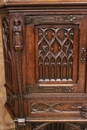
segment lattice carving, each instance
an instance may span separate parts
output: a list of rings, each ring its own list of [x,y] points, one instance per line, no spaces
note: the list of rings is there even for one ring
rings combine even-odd
[[[8,82],[11,86],[12,84],[12,73],[11,60],[11,52],[10,47],[9,34],[9,19],[7,18],[3,18],[2,23],[2,30],[3,42],[4,52],[5,66],[5,70],[6,78],[5,76],[6,82]]]
[[[61,81],[72,81],[73,77],[72,78],[73,66],[74,48],[73,42],[74,38],[74,28],[66,27],[67,28],[62,27],[58,28],[53,28],[47,27],[49,28],[39,28],[38,31],[38,61],[38,65],[39,71],[38,69],[39,75],[39,80],[44,80],[48,81],[49,80],[56,81],[54,80]]]
[[[77,111],[81,108],[79,107],[83,104],[78,103],[80,104],[75,103],[77,104],[69,103],[54,103],[56,104],[49,103],[45,104],[47,103],[32,103],[31,106],[31,113],[47,113],[45,112],[49,113],[53,112],[51,113],[58,113],[66,111]]]

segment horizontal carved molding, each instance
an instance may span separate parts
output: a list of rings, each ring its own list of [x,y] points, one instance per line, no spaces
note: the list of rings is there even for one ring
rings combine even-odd
[[[25,18],[25,24],[29,24],[32,23],[38,25],[38,24],[47,23],[71,23],[75,21],[76,17],[72,15],[60,15],[46,16],[30,16],[26,15]]]
[[[49,86],[40,87],[42,86],[35,87],[37,86],[33,87],[27,86],[26,88],[26,92],[29,93],[50,93],[48,92],[53,93],[70,93],[74,91],[74,88],[73,87],[65,86],[60,86],[56,87],[52,86],[48,87]]]
[[[81,103],[31,103],[31,111],[32,115],[34,113],[58,113],[66,111],[79,111],[82,105]]]

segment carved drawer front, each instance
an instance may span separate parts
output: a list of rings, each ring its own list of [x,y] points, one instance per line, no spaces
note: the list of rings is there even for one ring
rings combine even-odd
[[[56,94],[31,94],[27,96],[23,97],[25,98],[24,103],[25,104],[27,103],[27,106],[25,105],[25,114],[31,122],[33,120],[37,121],[38,119],[38,121],[42,120],[42,117],[44,121],[45,119],[45,121],[50,119],[51,122],[52,120],[52,118],[55,122],[62,121],[60,120],[64,121],[69,119],[70,117],[70,121],[72,121],[79,120],[77,121],[83,120],[83,121],[87,120],[87,96],[86,98],[83,94],[82,97],[78,94],[74,94],[74,96],[73,96],[70,94],[65,95],[63,94],[58,94],[54,93]]]
[[[26,29],[26,33],[27,59],[27,65],[28,63],[27,70],[27,74],[28,80],[27,78],[28,83],[27,88],[27,92],[44,92],[42,93],[50,92],[57,93],[84,92],[85,84],[85,77],[84,79],[85,74],[85,70],[86,50],[86,40],[84,37],[86,34],[84,24],[82,27],[82,22],[84,23],[85,20],[83,21],[81,16],[71,16],[73,15],[67,16],[69,15],[63,16],[58,16],[60,15],[56,16],[49,16],[48,18],[45,16],[40,16],[34,17],[36,16],[29,16],[31,17],[26,16],[26,25],[27,23]],[[84,31],[85,35],[83,37],[82,35]],[[77,20],[80,19],[80,21]]]

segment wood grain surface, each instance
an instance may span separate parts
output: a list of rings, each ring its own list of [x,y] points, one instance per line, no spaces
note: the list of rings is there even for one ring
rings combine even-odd
[[[28,1],[31,2],[31,1],[34,2],[32,1],[37,2],[87,2],[87,0],[25,0],[27,3]],[[10,1],[15,1],[13,0],[1,0],[5,2]],[[23,0],[14,0],[17,1],[25,1]]]
[[[4,83],[4,69],[3,54],[2,43],[1,38],[2,40],[1,29],[1,20],[0,22],[0,130],[14,130],[14,124],[6,110],[4,106],[4,105],[6,98],[5,88],[3,87]],[[38,3],[39,2],[87,2],[87,0],[82,1],[84,0],[37,0]],[[1,2],[5,1],[3,2],[11,1],[15,1],[13,0],[0,0],[0,2]],[[28,1],[31,2],[32,1],[33,2],[37,1],[35,0],[25,0],[27,3]],[[24,0],[14,0],[20,2]]]

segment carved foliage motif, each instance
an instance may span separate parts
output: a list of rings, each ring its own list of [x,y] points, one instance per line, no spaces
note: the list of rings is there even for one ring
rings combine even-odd
[[[38,28],[38,65],[39,71],[38,69],[39,75],[39,79],[40,81],[44,80],[49,81],[47,80],[58,81],[72,81],[73,77],[72,78],[73,66],[74,46],[73,44],[74,36],[74,28],[66,27],[65,28],[60,26],[57,28],[49,28],[51,27],[45,28]]]
[[[8,82],[11,86],[12,84],[12,74],[11,61],[11,53],[10,48],[11,50],[10,46],[9,35],[9,19],[7,18],[3,18],[2,23],[2,30],[3,42],[4,52],[5,66],[6,82]]]
[[[31,113],[47,113],[45,112],[49,113],[50,112],[55,113],[59,113],[65,111],[78,111],[80,108],[82,104],[78,103],[80,104],[75,103],[77,104],[73,104],[65,103],[67,104],[63,103],[58,103],[54,104],[50,103],[47,104],[43,103],[32,103],[31,106]]]
[[[22,24],[19,16],[16,15],[14,19],[13,26],[13,32],[14,44],[14,48],[16,52],[16,61],[17,75],[18,83],[19,93],[18,91],[19,97],[19,103],[20,105],[19,104],[20,108],[20,116],[24,115],[23,114],[23,102],[22,87],[22,53],[21,55],[23,48],[23,33],[22,28],[23,30],[22,25]]]
[[[62,23],[60,22],[65,23],[70,23],[75,22],[73,21],[77,18],[75,16],[71,15],[60,15],[56,16],[25,16],[25,23],[28,24],[32,23],[35,24],[49,23]]]

